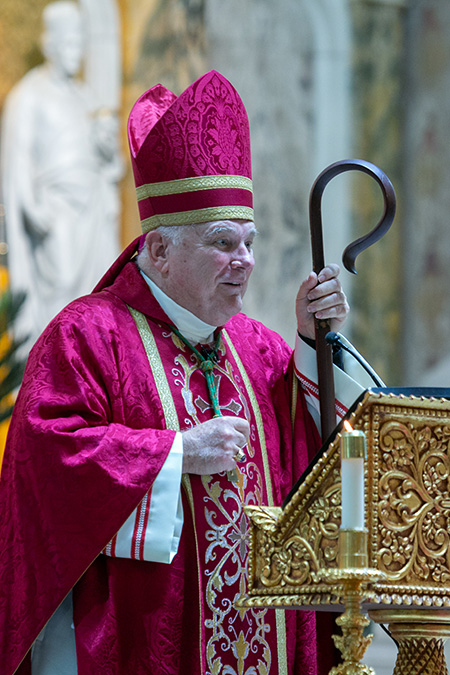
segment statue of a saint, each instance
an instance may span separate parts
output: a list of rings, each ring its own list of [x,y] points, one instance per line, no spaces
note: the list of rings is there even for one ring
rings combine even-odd
[[[118,140],[118,122],[114,113],[107,110],[94,111],[87,85],[77,78],[83,62],[85,32],[81,11],[76,2],[60,0],[46,6],[43,15],[44,27],[42,45],[45,63],[29,71],[8,95],[4,111],[2,129],[2,188],[5,211],[9,270],[12,290],[24,290],[28,296],[15,330],[19,334],[29,334],[28,350],[50,319],[72,299],[90,291],[120,250],[118,231],[119,209],[118,186],[123,170]]]

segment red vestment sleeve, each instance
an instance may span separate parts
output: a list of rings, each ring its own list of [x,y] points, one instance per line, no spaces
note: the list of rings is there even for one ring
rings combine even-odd
[[[66,595],[141,500],[154,481],[172,445],[175,431],[165,429],[164,418],[148,372],[148,363],[133,321],[124,303],[113,306],[91,301],[90,296],[63,310],[64,321],[53,321],[32,350],[11,423],[0,482],[0,661],[4,675],[14,672],[42,628]],[[117,324],[122,326],[123,334],[117,335]]]

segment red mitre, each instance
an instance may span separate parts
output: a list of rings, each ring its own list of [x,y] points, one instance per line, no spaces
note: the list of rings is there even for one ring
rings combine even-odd
[[[244,105],[238,93],[228,80],[216,71],[210,71],[194,82],[178,97],[160,84],[145,92],[134,105],[128,120],[128,136],[143,233],[160,226],[181,225],[227,219],[253,220],[253,204],[249,123]]]

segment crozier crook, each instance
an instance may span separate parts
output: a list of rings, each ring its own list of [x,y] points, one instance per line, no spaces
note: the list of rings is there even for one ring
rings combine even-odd
[[[325,267],[323,241],[321,205],[322,194],[329,181],[337,175],[350,170],[357,170],[368,174],[373,177],[380,186],[384,200],[384,212],[379,222],[369,233],[357,239],[346,247],[343,253],[342,259],[344,266],[349,272],[356,274],[355,263],[356,257],[364,250],[380,239],[389,229],[393,221],[396,208],[396,198],[394,189],[388,177],[375,165],[364,160],[351,159],[340,161],[332,164],[320,173],[313,185],[310,193],[309,208],[313,269],[317,274]],[[326,341],[325,337],[330,330],[330,320],[315,319],[316,348],[322,440],[324,443],[336,425],[335,400],[333,371],[332,348]]]

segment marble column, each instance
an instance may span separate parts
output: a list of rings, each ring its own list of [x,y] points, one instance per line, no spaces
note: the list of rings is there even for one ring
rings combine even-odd
[[[353,336],[355,343],[389,385],[401,384],[403,378],[401,352],[402,320],[402,302],[401,297],[402,281],[403,194],[402,171],[403,164],[404,84],[405,7],[403,2],[372,0],[354,0],[351,4],[352,12],[353,75],[352,80],[352,104],[353,154],[377,165],[390,177],[397,194],[398,202],[396,218],[388,234],[360,256],[357,262],[358,275],[353,288]],[[360,236],[374,227],[383,212],[383,201],[378,186],[366,176],[356,179],[352,195],[353,230],[355,236]]]
[[[450,201],[450,96],[450,4],[439,0],[418,0],[412,4],[408,17],[408,61],[405,173],[405,228],[404,245],[405,311],[404,318],[405,332],[406,378],[412,384],[420,383],[432,386],[450,386],[450,230],[449,223]]]

